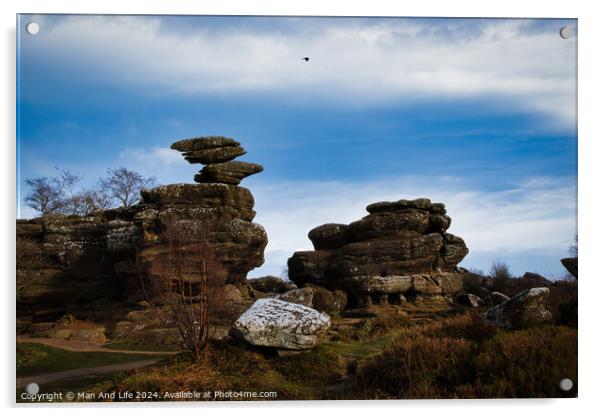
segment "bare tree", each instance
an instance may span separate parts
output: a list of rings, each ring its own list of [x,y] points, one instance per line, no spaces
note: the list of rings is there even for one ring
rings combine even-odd
[[[60,209],[63,202],[60,183],[56,178],[40,177],[26,180],[26,184],[29,186],[30,190],[25,199],[25,201],[29,207],[39,212],[44,216],[56,212]]]
[[[77,215],[86,216],[92,215],[97,212],[109,209],[112,205],[112,199],[103,189],[97,189],[91,188],[85,190],[82,192],[75,195],[73,199],[73,202],[75,209]]]
[[[76,191],[77,186],[83,178],[82,176],[74,174],[68,170],[56,168],[55,169],[60,173],[56,179],[59,184],[62,203],[59,209],[60,212],[69,215],[80,215],[81,208],[80,206],[81,198]]]
[[[165,256],[159,261],[155,261],[153,265],[144,264],[144,260],[139,257],[136,258],[136,267],[143,294],[149,303],[159,314],[164,322],[176,327],[179,332],[182,350],[191,352],[197,361],[201,361],[210,336],[210,319],[220,314],[226,306],[223,290],[227,276],[224,268],[217,258],[214,250],[208,239],[208,234],[211,227],[207,221],[200,221],[194,227],[188,222],[171,217],[166,220],[162,238],[165,249]],[[167,306],[167,311],[163,311],[153,303],[152,290],[159,291]],[[150,280],[148,274],[152,275]]]
[[[100,179],[100,186],[109,193],[111,197],[119,201],[123,207],[129,207],[138,201],[140,191],[145,188],[152,186],[155,182],[155,177],[146,177],[134,171],[129,170],[123,166],[117,169],[108,169],[108,177]]]

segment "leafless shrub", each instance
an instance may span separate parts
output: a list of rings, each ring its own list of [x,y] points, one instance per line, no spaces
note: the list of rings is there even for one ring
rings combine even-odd
[[[165,250],[164,256],[147,265],[140,257],[136,257],[136,269],[145,298],[159,314],[163,322],[178,329],[182,350],[192,353],[196,361],[202,360],[209,339],[211,318],[219,314],[226,304],[223,289],[227,276],[208,238],[211,225],[206,221],[202,221],[192,230],[187,223],[172,217],[165,220],[164,229],[161,235]],[[159,293],[165,304],[165,309],[156,306],[153,301],[152,293]]]

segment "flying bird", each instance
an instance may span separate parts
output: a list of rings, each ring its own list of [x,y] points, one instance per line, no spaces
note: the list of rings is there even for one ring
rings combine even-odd
[[[305,60],[303,61],[308,62],[310,58],[308,57],[303,57],[302,60]]]

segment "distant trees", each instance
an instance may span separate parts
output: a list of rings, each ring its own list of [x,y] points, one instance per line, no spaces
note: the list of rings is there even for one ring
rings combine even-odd
[[[123,166],[117,169],[107,169],[108,177],[99,179],[101,187],[107,191],[111,197],[119,201],[123,207],[128,207],[137,202],[141,190],[151,186],[155,183],[155,177],[146,177],[134,171],[129,170]]]
[[[117,169],[109,169],[107,178],[101,178],[95,186],[81,190],[78,189],[83,177],[68,170],[56,168],[57,172],[56,176],[35,178],[26,180],[29,191],[25,198],[26,204],[43,216],[51,214],[78,215],[83,216],[90,215],[95,212],[111,208],[117,205],[130,206],[138,201],[140,190],[155,183],[155,179],[151,177],[146,177],[134,171],[122,167]]]

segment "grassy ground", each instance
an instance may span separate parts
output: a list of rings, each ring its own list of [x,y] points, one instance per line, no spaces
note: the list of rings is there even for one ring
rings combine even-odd
[[[147,351],[168,352],[172,352],[176,351],[176,350],[167,346],[155,345],[157,346],[149,345],[144,345],[136,344],[121,342],[110,342],[112,343],[103,344],[103,348],[114,350],[140,351]]]
[[[532,397],[575,397],[577,393],[577,328],[552,325],[518,331],[500,330],[485,324],[468,313],[459,315],[416,324],[403,317],[373,319],[369,324],[359,325],[335,341],[325,343],[309,351],[294,355],[279,356],[272,350],[251,347],[245,344],[221,341],[212,343],[203,362],[197,364],[185,355],[173,356],[154,366],[132,372],[74,382],[69,388],[84,391],[154,391],[162,398],[165,393],[187,390],[202,392],[227,391],[277,392],[276,400],[340,399],[439,398]],[[557,385],[562,378],[571,378],[576,385],[571,392],[562,392]],[[66,389],[63,383],[55,388]]]
[[[266,350],[254,349],[242,344],[217,343],[212,345],[205,363],[196,364],[181,357],[168,364],[142,370],[117,382],[113,388],[120,390],[148,389],[162,392],[188,389],[200,391],[210,390],[277,391],[279,400],[320,399],[452,398],[531,397],[575,397],[577,390],[577,330],[564,326],[549,326],[518,331],[499,330],[482,323],[468,313],[409,327],[393,322],[388,332],[383,326],[377,331],[368,331],[361,342],[351,339],[327,343],[302,354],[280,357]],[[561,391],[557,383],[564,378],[571,378],[576,385],[570,393]]]
[[[107,352],[74,352],[40,344],[30,343],[19,343],[17,346],[16,359],[17,357],[17,376],[21,377],[62,371],[80,368],[93,367],[129,362],[140,360],[148,360],[150,356],[139,354],[130,354]]]

